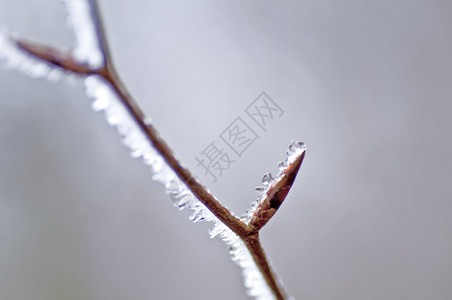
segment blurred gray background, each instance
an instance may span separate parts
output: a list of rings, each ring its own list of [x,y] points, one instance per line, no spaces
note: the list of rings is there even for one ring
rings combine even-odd
[[[105,1],[100,1],[114,58],[125,83],[179,156],[224,204],[240,215],[257,196],[254,190],[265,172],[277,172],[276,163],[283,158],[291,139],[306,141],[309,150],[293,188],[277,215],[262,231],[263,244],[286,287],[296,299],[330,300],[395,299],[452,299],[452,143],[451,139],[452,89],[452,1],[334,1],[330,0],[282,1],[253,0],[245,1]],[[210,240],[207,234],[209,224],[190,224],[188,212],[175,209],[161,186],[151,180],[149,169],[139,160],[131,159],[114,130],[108,126],[101,115],[92,112],[81,87],[30,79],[19,73],[0,70],[0,299],[245,299],[238,269],[229,259],[225,245],[218,239]],[[196,164],[195,157],[229,125],[264,90],[286,113],[269,124],[268,129],[215,184]],[[64,24],[64,12],[59,1],[0,0],[0,22],[22,36],[69,48],[72,39]]]

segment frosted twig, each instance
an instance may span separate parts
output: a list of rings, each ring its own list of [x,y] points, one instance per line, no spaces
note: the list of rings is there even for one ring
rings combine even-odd
[[[2,58],[2,44],[19,50],[12,56],[5,55],[7,63],[21,67],[21,62],[30,60],[21,51],[32,56],[32,61],[42,67],[39,76],[51,69],[61,70],[85,77],[86,94],[93,99],[93,110],[104,111],[108,122],[117,127],[125,145],[129,147],[133,157],[143,157],[145,163],[151,166],[154,173],[154,179],[163,183],[169,196],[179,208],[188,207],[194,211],[190,218],[194,223],[203,220],[214,221],[214,226],[209,232],[211,238],[219,235],[230,248],[231,257],[241,268],[248,294],[259,299],[269,299],[272,295],[278,299],[288,299],[272,270],[260,243],[258,232],[273,216],[287,195],[294,181],[304,157],[306,148],[302,142],[294,142],[290,145],[285,161],[279,164],[281,172],[274,178],[269,174],[264,176],[263,182],[266,187],[259,188],[260,195],[244,217],[238,218],[219,202],[191,173],[178,159],[134,100],[120,79],[114,67],[96,1],[92,0],[62,0],[67,9],[69,26],[75,33],[76,45],[72,51],[67,52],[45,45],[20,39],[13,39],[0,31],[0,63]],[[263,286],[264,279],[268,286]]]

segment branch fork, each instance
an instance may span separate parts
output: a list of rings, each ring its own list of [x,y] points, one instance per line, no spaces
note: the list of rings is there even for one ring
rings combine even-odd
[[[109,83],[114,92],[126,108],[147,139],[180,179],[191,191],[214,215],[243,241],[271,290],[277,299],[283,299],[287,297],[270,266],[259,240],[259,231],[274,215],[286,197],[295,179],[304,158],[306,148],[302,142],[292,142],[285,162],[281,163],[281,172],[274,178],[269,174],[264,175],[263,182],[267,187],[261,187],[257,188],[261,193],[255,208],[250,210],[248,219],[240,219],[232,215],[230,211],[224,206],[193,176],[191,172],[180,163],[170,148],[160,136],[157,131],[129,93],[116,72],[110,54],[96,1],[89,1],[92,20],[98,41],[99,47],[103,55],[103,63],[97,68],[78,62],[71,52],[58,49],[47,45],[16,38],[14,40],[18,48],[41,60],[75,74],[87,76],[92,75],[99,75]]]

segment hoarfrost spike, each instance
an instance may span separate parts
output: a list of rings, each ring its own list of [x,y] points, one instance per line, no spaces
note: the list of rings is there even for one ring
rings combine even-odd
[[[265,185],[269,185],[273,179],[272,175],[270,174],[272,173],[267,173],[263,176],[262,183]]]

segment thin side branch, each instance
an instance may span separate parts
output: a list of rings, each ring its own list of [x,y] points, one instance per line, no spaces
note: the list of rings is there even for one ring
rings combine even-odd
[[[89,75],[95,72],[86,65],[82,65],[75,61],[72,56],[69,52],[65,52],[53,47],[30,41],[16,39],[15,41],[18,47],[19,48],[49,63],[75,73],[85,75]]]

